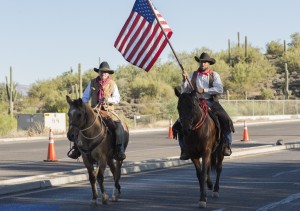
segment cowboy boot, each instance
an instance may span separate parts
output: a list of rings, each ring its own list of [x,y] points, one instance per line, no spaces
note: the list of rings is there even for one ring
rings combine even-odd
[[[182,149],[181,154],[179,159],[182,160],[186,160],[190,159],[189,155],[183,150]]]
[[[76,144],[73,145],[73,146],[67,154],[68,157],[72,159],[78,159],[81,155],[81,154]]]
[[[114,159],[119,161],[123,161],[126,157],[125,153],[123,152],[125,151],[123,146],[122,144],[118,144],[117,143],[115,152],[114,157]]]
[[[231,146],[230,148],[232,141],[232,136],[231,132],[225,131],[224,130],[224,134],[223,132],[225,141],[223,148],[224,146],[223,151],[223,155],[226,156],[230,156],[232,153]]]
[[[223,154],[225,156],[229,156],[233,153],[232,152],[230,145],[226,143],[224,147]]]
[[[180,145],[181,153],[179,159],[182,160],[186,160],[190,159],[189,155],[185,152],[184,147],[184,138],[182,133],[178,133],[179,147]]]

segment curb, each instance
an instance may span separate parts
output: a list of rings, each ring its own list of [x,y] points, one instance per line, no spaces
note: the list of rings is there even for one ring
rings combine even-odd
[[[85,168],[81,169],[66,172],[59,172],[51,174],[45,175],[41,175],[1,181],[0,184],[0,196],[3,195],[21,192],[22,191],[27,191],[57,186],[65,184],[84,181],[88,181],[88,175]],[[192,163],[191,160],[179,160],[178,156],[161,159],[154,159],[145,161],[128,163],[124,163],[121,172],[123,175],[142,172],[157,169],[175,167],[185,165]],[[287,144],[278,146],[274,145],[269,145],[247,148],[239,149],[235,152],[229,157],[225,157],[225,159],[231,159],[244,156],[249,156],[257,154],[275,152],[281,150],[293,149],[300,148],[300,141],[295,143],[287,143]],[[106,169],[105,173],[105,177],[110,177],[112,175],[109,169]]]

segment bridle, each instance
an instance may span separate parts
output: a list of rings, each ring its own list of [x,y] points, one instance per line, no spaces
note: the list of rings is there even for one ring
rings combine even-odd
[[[83,132],[88,130],[92,128],[95,125],[97,118],[100,118],[101,124],[102,124],[106,127],[107,127],[105,123],[105,122],[100,114],[100,108],[95,107],[95,108],[92,109],[95,111],[96,111],[97,115],[95,115],[95,118],[92,124],[89,126],[83,129],[80,129],[78,126],[74,125],[73,126],[78,128],[81,133],[82,136],[86,139],[90,140],[98,138],[102,133],[102,130],[98,132],[100,133],[93,137],[87,137]],[[85,109],[85,111],[85,121],[86,119],[86,115],[87,113]]]
[[[93,108],[95,109],[92,110],[97,111],[97,116],[96,114],[95,119],[91,125],[86,128],[85,128],[81,130],[80,131],[82,135],[85,139],[87,139],[91,140],[96,138],[100,136],[102,131],[98,132],[100,133],[98,134],[97,135],[93,137],[89,137],[85,136],[83,132],[88,130],[93,127],[98,117],[99,117],[102,124],[103,122],[105,126],[105,124],[102,117],[99,113],[100,113],[100,109]]]
[[[191,130],[195,130],[201,127],[204,123],[207,117],[208,111],[208,107],[204,99],[199,99],[197,100],[193,97],[192,96],[193,100],[193,113],[196,114],[197,114],[196,106],[198,106],[200,110],[201,113],[201,107],[204,113],[205,114],[200,116],[202,117],[197,121],[197,123],[191,126]],[[192,125],[194,120],[195,115],[193,115],[192,120]],[[185,119],[184,118],[180,118],[180,120],[181,122],[181,119]]]

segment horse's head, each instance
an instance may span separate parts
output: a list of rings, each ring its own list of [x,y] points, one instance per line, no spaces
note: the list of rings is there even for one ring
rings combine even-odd
[[[86,111],[86,107],[82,101],[82,99],[81,98],[74,100],[72,100],[67,94],[66,99],[69,105],[68,115],[69,121],[69,127],[67,135],[68,139],[73,142],[76,140],[77,140],[80,130],[85,127],[86,122],[86,118],[87,114]]]
[[[196,96],[196,92],[194,91],[193,91],[190,93],[184,93],[180,94],[180,92],[175,87],[175,93],[178,98],[179,98],[177,108],[179,116],[180,123],[181,123],[184,135],[186,136],[190,134],[192,130],[195,117],[196,117],[196,111],[195,106],[197,106]]]

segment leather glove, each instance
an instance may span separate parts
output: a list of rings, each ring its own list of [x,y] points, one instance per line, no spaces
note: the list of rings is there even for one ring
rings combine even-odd
[[[105,104],[107,104],[108,98],[109,97],[103,97],[100,99],[100,103],[101,102]]]
[[[197,92],[200,94],[203,94],[204,93],[204,89],[202,88],[197,88]]]

